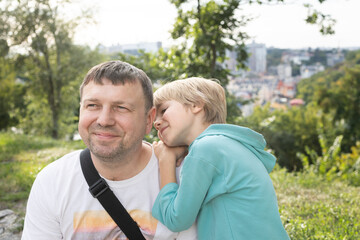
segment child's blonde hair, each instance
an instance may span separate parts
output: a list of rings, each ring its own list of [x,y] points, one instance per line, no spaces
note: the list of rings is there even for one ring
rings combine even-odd
[[[197,77],[194,77],[185,79],[173,81],[166,84],[162,87],[155,91],[154,96],[154,104],[157,110],[160,105],[166,101],[174,100],[179,102],[186,106],[196,105],[199,106],[203,106],[205,114],[205,122],[212,123],[225,123],[226,121],[227,110],[226,109],[226,99],[225,92],[223,88],[220,84],[213,80],[206,79]]]

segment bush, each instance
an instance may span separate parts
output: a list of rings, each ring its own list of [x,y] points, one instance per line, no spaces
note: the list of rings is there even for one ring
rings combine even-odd
[[[318,155],[316,151],[306,147],[306,154],[298,153],[297,155],[301,160],[303,164],[303,171],[307,173],[314,173],[318,175],[325,176],[327,181],[331,181],[338,178],[346,181],[350,184],[354,186],[360,186],[360,142],[357,142],[356,146],[351,148],[351,153],[341,153],[341,142],[343,138],[341,135],[336,138],[331,146],[327,147],[325,142],[324,137],[320,135],[319,137],[322,151],[322,155]]]

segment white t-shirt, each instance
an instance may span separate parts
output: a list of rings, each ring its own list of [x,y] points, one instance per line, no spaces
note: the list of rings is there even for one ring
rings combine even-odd
[[[88,190],[88,185],[83,175],[80,164],[80,150],[68,154],[45,167],[38,175],[33,185],[29,196],[22,238],[22,240],[43,240],[70,239],[74,240],[89,239],[107,239],[112,240],[127,239],[101,205],[98,200],[92,197]],[[195,224],[189,229],[180,233],[174,233],[169,230],[151,215],[152,206],[160,190],[159,185],[159,179],[158,162],[153,152],[152,156],[149,162],[142,172],[129,179],[121,181],[112,181],[106,180],[112,190],[123,205],[138,224],[145,238],[157,240],[180,239],[186,240],[197,239],[196,229]]]

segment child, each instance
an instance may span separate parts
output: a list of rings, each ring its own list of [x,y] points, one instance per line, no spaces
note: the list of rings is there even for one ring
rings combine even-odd
[[[154,149],[159,161],[161,181],[161,190],[152,209],[153,216],[173,231],[180,231],[188,228],[197,220],[199,239],[233,239],[237,240],[244,239],[273,239],[280,240],[289,238],[282,224],[279,213],[275,191],[268,173],[272,170],[275,164],[275,157],[264,150],[266,143],[262,136],[250,129],[225,123],[226,115],[226,101],[224,89],[215,81],[199,78],[190,78],[183,80],[179,80],[166,84],[155,92],[154,101],[157,112],[154,124],[162,141],[154,143]],[[180,175],[180,186],[176,182],[175,173],[176,161],[183,153],[185,149],[176,146],[188,146],[188,153],[184,160]]]

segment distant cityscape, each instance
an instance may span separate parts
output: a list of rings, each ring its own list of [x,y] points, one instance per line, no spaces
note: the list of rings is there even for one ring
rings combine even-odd
[[[243,116],[247,116],[251,115],[255,106],[269,104],[271,109],[285,109],[295,106],[303,105],[306,103],[301,99],[296,99],[296,88],[298,83],[301,79],[308,78],[315,74],[344,61],[345,57],[345,49],[328,49],[324,50],[314,49],[280,49],[268,48],[263,44],[253,42],[247,45],[249,56],[247,63],[248,69],[237,69],[236,52],[226,52],[227,60],[223,63],[225,68],[229,69],[232,74],[226,89],[235,96],[247,102],[247,104],[239,105],[242,111]],[[140,55],[139,49],[145,52],[155,52],[162,48],[162,42],[150,42],[144,43],[121,45],[114,45],[110,47],[101,47],[102,52],[113,53],[120,52],[133,55]]]

